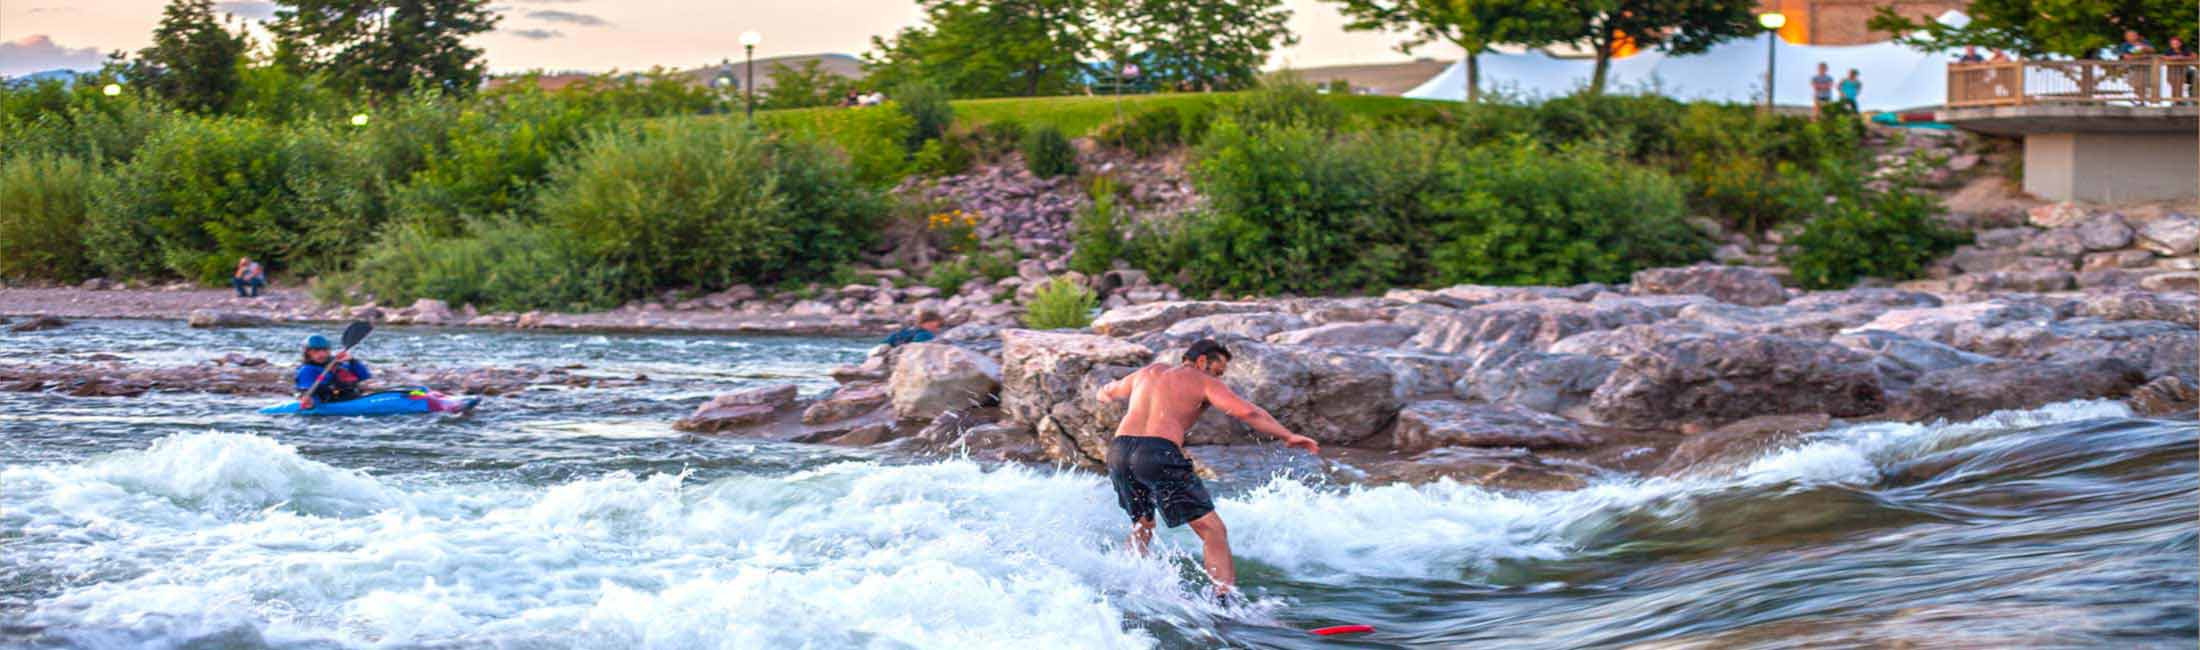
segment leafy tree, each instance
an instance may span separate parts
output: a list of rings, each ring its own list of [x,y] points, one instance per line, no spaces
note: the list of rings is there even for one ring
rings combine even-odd
[[[2176,34],[2191,39],[2200,23],[2189,0],[1975,0],[1965,9],[1972,21],[1961,27],[1952,27],[1930,19],[1913,20],[1882,6],[1867,24],[1872,29],[1897,35],[1897,41],[1925,51],[1940,51],[1969,46],[2006,50],[2028,57],[2056,55],[2091,59],[2103,49],[2120,42],[2125,29],[2134,30],[2159,47]]]
[[[1085,0],[921,0],[928,21],[922,26],[904,29],[889,40],[873,37],[874,51],[865,55],[870,82],[886,88],[921,79],[934,80],[958,97],[1059,94],[1076,87],[1079,55],[1087,48],[1077,26],[1084,17]]]
[[[831,105],[837,102],[854,86],[854,82],[846,77],[823,69],[821,60],[813,59],[803,63],[798,69],[779,63],[771,64],[769,73],[770,87],[763,90],[762,105],[771,108],[799,108]]]
[[[1281,0],[1210,0],[1190,3],[1177,0],[1135,0],[1130,8],[1135,47],[1143,49],[1143,77],[1156,84],[1214,90],[1234,90],[1253,86],[1258,82],[1259,70],[1272,50],[1299,42],[1286,26],[1292,12],[1283,8]]]
[[[501,17],[489,7],[488,0],[284,0],[269,28],[276,37],[278,61],[308,70],[324,72],[341,87],[378,96],[392,96],[419,85],[457,94],[469,93],[478,86],[485,72],[481,49],[467,45],[464,38],[492,30]]]
[[[1401,52],[1410,54],[1414,48],[1439,40],[1451,43],[1466,51],[1465,68],[1468,101],[1479,101],[1479,56],[1499,44],[1538,46],[1567,39],[1570,24],[1566,15],[1544,0],[1331,0],[1350,21],[1346,29],[1356,31],[1399,31],[1411,34],[1411,38],[1400,45]]]
[[[1722,41],[1761,32],[1754,15],[1757,4],[1754,0],[1559,0],[1571,29],[1562,40],[1584,42],[1595,51],[1595,65],[1589,93],[1602,94],[1615,46],[1625,40],[1642,49],[1659,49],[1675,55],[1700,53]]]
[[[153,44],[139,51],[136,59],[129,64],[128,77],[141,87],[180,108],[196,112],[214,112],[224,108],[240,86],[240,67],[250,44],[242,33],[232,32],[220,24],[212,0],[174,0],[164,8],[161,21],[153,33]]]

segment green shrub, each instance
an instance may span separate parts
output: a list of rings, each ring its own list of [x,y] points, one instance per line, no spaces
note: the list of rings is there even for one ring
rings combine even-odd
[[[926,141],[913,157],[910,165],[914,173],[935,177],[959,174],[969,169],[973,162],[973,154],[965,137],[951,133],[942,138]]]
[[[1470,283],[1570,285],[1585,282],[1622,282],[1640,268],[1682,264],[1699,259],[1709,247],[1684,220],[1686,214],[1679,184],[1658,171],[1616,159],[1609,150],[1576,146],[1554,153],[1523,138],[1471,150],[1442,163],[1440,187],[1433,193],[1438,244],[1430,255],[1437,284]]]
[[[1418,283],[1428,227],[1424,193],[1433,186],[1444,141],[1427,133],[1406,131],[1340,134],[1334,138],[1308,126],[1277,127],[1255,134],[1226,119],[1218,122],[1202,147],[1192,175],[1207,203],[1201,212],[1189,215],[1178,225],[1142,231],[1132,253],[1133,261],[1158,274],[1173,274],[1188,289],[1202,292],[1219,289],[1235,293],[1325,293],[1368,290]]]
[[[1304,127],[1323,132],[1335,131],[1346,123],[1346,114],[1338,105],[1321,95],[1315,86],[1293,78],[1279,76],[1264,80],[1262,88],[1245,94],[1225,112],[1226,116],[1241,128],[1250,131],[1293,126]]]
[[[373,235],[383,216],[379,178],[361,150],[324,126],[311,123],[280,127],[249,119],[192,117],[174,119],[147,140],[129,163],[116,168],[114,189],[95,193],[87,236],[92,258],[110,275],[139,276],[165,271],[206,284],[226,279],[240,255],[262,260],[271,268],[311,273],[341,268]]]
[[[129,93],[116,97],[105,97],[99,89],[114,78],[87,74],[70,86],[53,79],[22,85],[0,84],[0,150],[11,156],[39,154],[71,156],[100,167],[130,160],[150,134],[161,129],[175,114],[156,100]]]
[[[1936,219],[1943,207],[1932,194],[1915,190],[1916,171],[1914,163],[1907,172],[1893,177],[1886,189],[1873,189],[1850,177],[1837,184],[1857,189],[1837,194],[1823,215],[1806,223],[1801,233],[1790,242],[1793,248],[1783,258],[1798,284],[1811,289],[1844,288],[1865,277],[1898,280],[1917,278],[1933,259],[1972,239],[1969,233],[1950,230],[1940,225]]]
[[[1034,174],[1043,178],[1049,178],[1076,174],[1079,168],[1076,158],[1076,148],[1060,130],[1050,126],[1042,126],[1028,131],[1023,142],[1022,151],[1027,168]]]
[[[1147,156],[1178,147],[1197,144],[1213,120],[1211,106],[1204,104],[1190,106],[1160,105],[1133,113],[1120,120],[1103,125],[1095,137],[1097,141],[1132,152],[1140,156]]]
[[[1111,269],[1113,261],[1125,255],[1124,217],[1117,205],[1116,184],[1106,175],[1094,179],[1090,192],[1092,203],[1075,216],[1072,226],[1072,250],[1068,262],[1069,269],[1090,275],[1104,273]]]
[[[917,152],[924,142],[938,139],[948,132],[954,122],[954,113],[947,90],[935,82],[919,81],[901,84],[893,89],[890,96],[900,112],[908,116],[912,127],[906,137],[905,146],[909,152]]]
[[[975,129],[973,136],[979,157],[986,159],[994,159],[1020,148],[1025,136],[1026,129],[1022,123],[1014,120],[999,120],[985,123]]]
[[[573,241],[550,227],[501,218],[475,221],[461,237],[441,237],[419,224],[392,225],[352,270],[323,281],[320,287],[341,289],[354,286],[386,304],[407,304],[419,298],[436,298],[454,305],[473,304],[481,308],[504,311],[544,309],[573,311],[614,306],[619,300],[612,292],[621,270],[600,264],[580,251]]]
[[[1089,325],[1093,318],[1092,311],[1098,307],[1098,298],[1092,290],[1066,277],[1058,277],[1049,281],[1035,291],[1032,298],[1025,306],[1024,323],[1034,329],[1081,329]]]
[[[456,117],[442,141],[444,146],[432,156],[395,193],[400,212],[417,222],[429,225],[442,234],[451,234],[464,217],[498,214],[524,209],[556,161],[569,156],[578,141],[593,128],[609,123],[614,115],[584,102],[541,91],[500,93],[498,102],[466,110]]]
[[[757,120],[770,131],[796,138],[829,143],[841,150],[855,170],[856,175],[867,185],[876,188],[892,187],[908,175],[910,150],[904,148],[914,125],[910,117],[901,111],[868,107],[854,109],[816,109],[760,114]]]
[[[874,236],[876,218],[886,209],[878,193],[859,184],[854,170],[840,157],[805,138],[771,138],[741,120],[681,118],[607,130],[590,137],[574,156],[557,164],[537,199],[543,219],[573,236],[584,253],[622,271],[617,281],[622,296],[636,296],[668,286],[712,290],[739,283],[770,285],[786,279],[819,277],[854,257]]]
[[[0,250],[9,251],[0,257],[0,277],[76,282],[97,273],[85,249],[83,231],[87,221],[88,202],[98,171],[77,158],[40,154],[9,157],[0,164]]]
[[[945,295],[953,295],[958,292],[963,284],[977,277],[977,273],[972,269],[974,265],[965,258],[959,258],[955,260],[934,264],[923,279],[924,284],[938,290]]]

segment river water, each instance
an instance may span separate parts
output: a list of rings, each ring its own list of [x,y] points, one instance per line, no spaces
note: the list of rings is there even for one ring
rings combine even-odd
[[[386,329],[373,336],[362,358],[436,366],[531,365],[652,381],[614,390],[543,389],[489,400],[475,417],[312,420],[254,415],[264,399],[176,393],[111,399],[0,392],[0,646],[36,648],[1140,648],[1277,647],[1704,648],[2191,648],[2200,632],[2200,435],[2192,422],[2140,419],[2115,402],[2066,403],[1951,425],[1870,424],[1820,432],[1745,463],[1678,478],[1612,480],[1572,492],[1502,493],[1459,485],[1344,487],[1288,476],[1229,476],[1216,483],[1249,601],[1224,608],[1202,598],[1193,536],[1168,530],[1151,559],[1125,553],[1123,521],[1101,476],[862,450],[681,435],[667,425],[709,395],[742,385],[795,381],[808,393],[828,389],[827,367],[860,359],[867,341]],[[240,351],[286,363],[304,327],[198,331],[165,322],[88,321],[50,332],[0,335],[0,365],[112,354],[134,364],[175,365]],[[1317,639],[1303,629],[1341,623],[1373,624],[1374,634]]]

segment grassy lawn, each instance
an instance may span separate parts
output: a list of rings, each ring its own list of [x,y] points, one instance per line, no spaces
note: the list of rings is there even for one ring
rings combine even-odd
[[[1087,136],[1120,113],[1127,115],[1157,106],[1194,106],[1202,104],[1225,104],[1237,101],[1244,93],[1166,93],[1121,96],[1070,96],[957,100],[952,102],[957,122],[966,126],[1012,119],[1027,126],[1052,125],[1073,137]],[[875,109],[848,109],[827,107],[762,111],[758,120],[774,126],[835,133],[843,131],[845,127],[832,122],[861,121],[866,117],[858,115]],[[1351,113],[1383,118],[1411,112],[1437,110],[1455,103],[1376,96],[1335,96],[1328,98]]]

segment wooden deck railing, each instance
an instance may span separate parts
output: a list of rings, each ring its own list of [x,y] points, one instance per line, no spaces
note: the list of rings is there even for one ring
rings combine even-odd
[[[2154,57],[2134,60],[2015,61],[1949,64],[1947,90],[1949,108],[2064,103],[2139,105],[2192,104],[2200,101],[2195,94],[2196,84],[2200,84],[2200,62],[2190,58],[2177,59]]]

